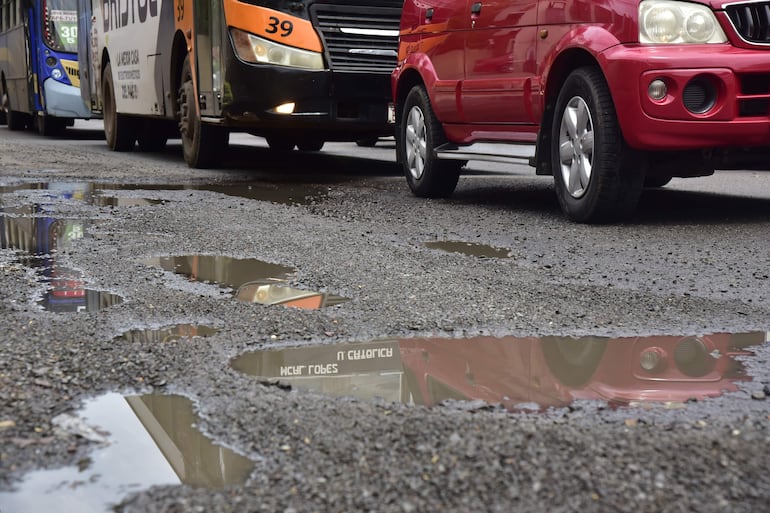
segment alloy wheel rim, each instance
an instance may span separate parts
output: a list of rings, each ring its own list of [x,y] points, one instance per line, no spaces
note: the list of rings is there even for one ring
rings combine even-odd
[[[408,115],[405,130],[405,139],[406,161],[407,167],[411,176],[416,180],[420,179],[424,173],[427,150],[427,136],[424,115],[419,107],[413,106]]]
[[[559,150],[560,168],[562,179],[568,193],[574,198],[580,198],[586,194],[591,179],[594,144],[594,133],[591,113],[584,99],[576,95],[567,104],[562,116],[559,137]]]

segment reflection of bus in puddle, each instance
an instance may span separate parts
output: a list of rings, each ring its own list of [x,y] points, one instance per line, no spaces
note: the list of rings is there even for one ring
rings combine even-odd
[[[268,379],[277,379],[296,386],[333,394],[369,398],[377,396],[390,400],[432,405],[448,399],[463,400],[481,400],[509,408],[563,406],[579,399],[603,400],[612,405],[626,405],[637,401],[676,402],[717,396],[737,389],[736,381],[747,380],[742,364],[733,358],[738,355],[749,355],[748,347],[766,342],[766,332],[741,334],[720,334],[694,337],[662,336],[613,339],[590,337],[577,339],[557,337],[534,338],[480,337],[469,339],[441,339],[421,338],[248,353],[233,360],[232,365],[237,370]]]
[[[7,249],[16,249],[26,254],[19,256],[19,261],[24,265],[37,269],[41,282],[47,283],[48,288],[39,303],[44,309],[55,312],[94,311],[121,302],[121,298],[115,295],[86,288],[86,284],[81,272],[62,264],[62,256],[83,238],[88,221],[73,219],[57,219],[45,216],[47,211],[44,202],[30,206],[0,209],[0,247]],[[49,193],[42,200],[71,199],[85,200],[91,197],[91,185],[84,183],[59,184],[54,188],[49,187]]]
[[[90,399],[76,415],[62,414],[52,418],[52,424],[65,431],[74,431],[91,440],[101,442],[87,458],[80,459],[76,465],[32,471],[9,492],[0,491],[0,503],[6,512],[65,511],[83,513],[115,511],[115,506],[128,495],[158,485],[176,485],[183,483],[188,486],[215,490],[244,483],[254,468],[252,461],[214,442],[195,427],[199,420],[191,400],[177,395],[159,395],[123,396],[114,392]]]
[[[348,301],[348,299],[335,294],[298,289],[283,285],[284,281],[276,279],[269,279],[247,283],[239,287],[235,295],[238,300],[266,305],[278,305],[303,309],[318,309],[337,305]]]

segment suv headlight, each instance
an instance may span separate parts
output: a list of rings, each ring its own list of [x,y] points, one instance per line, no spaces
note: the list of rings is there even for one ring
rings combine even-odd
[[[725,43],[727,39],[712,11],[706,6],[692,3],[667,0],[643,0],[639,6],[639,43],[658,44],[709,43]]]
[[[322,54],[281,44],[262,38],[250,33],[231,27],[230,32],[234,48],[239,58],[249,63],[262,63],[310,69],[324,69]]]

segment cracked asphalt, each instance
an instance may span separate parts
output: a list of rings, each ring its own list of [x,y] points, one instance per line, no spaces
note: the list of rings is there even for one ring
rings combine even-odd
[[[585,226],[568,223],[559,212],[550,177],[536,177],[528,167],[471,163],[455,194],[445,201],[412,198],[393,158],[392,141],[381,141],[375,149],[332,143],[318,154],[271,154],[258,138],[235,135],[220,170],[187,169],[176,140],[162,154],[110,153],[96,124],[85,123],[58,139],[0,129],[0,219],[5,241],[0,253],[0,512],[41,512],[34,500],[64,490],[65,497],[107,477],[90,473],[112,433],[82,419],[83,408],[107,396],[177,397],[189,399],[191,415],[167,424],[194,425],[217,448],[215,461],[204,458],[209,449],[181,456],[180,482],[133,487],[129,481],[106,501],[77,511],[164,512],[611,512],[770,512],[770,343],[770,173],[737,171],[691,180],[676,179],[666,188],[645,191],[636,215],[624,225]],[[707,337],[752,334],[754,343],[729,360],[741,370],[735,379],[722,379],[717,397],[650,403],[642,401],[650,382],[632,381],[623,392],[636,398],[621,404],[606,397],[578,397],[544,409],[532,404],[510,409],[475,397],[426,406],[412,401],[330,395],[237,371],[230,362],[246,353],[297,348],[337,348],[377,340],[439,339],[462,348],[465,364],[444,387],[482,383],[493,371],[534,382],[538,341],[551,337],[646,340],[652,337]],[[339,296],[348,300],[324,308],[304,309],[236,300],[225,268],[203,282],[147,263],[153,259],[181,256],[253,260],[290,269],[283,284],[295,289]],[[530,367],[495,365],[496,353],[485,353],[483,342],[506,337],[531,341]],[[214,334],[163,339],[124,336],[127,332],[184,324],[210,326]],[[612,376],[639,376],[637,358],[602,361],[589,383]],[[441,241],[459,241],[507,251],[507,257],[482,257],[425,246]],[[66,296],[52,293],[62,277],[78,284],[83,311],[62,311]],[[54,478],[34,494],[23,483],[61,469],[74,469],[81,481]],[[251,466],[238,482],[228,481],[226,460],[235,454]],[[543,370],[534,388],[567,390],[563,382]],[[683,393],[696,395],[704,383],[679,377],[691,387]],[[184,448],[171,434],[169,443],[156,439],[158,446]],[[485,362],[471,374],[467,369],[483,353]],[[57,244],[40,249],[52,232]],[[184,472],[205,476],[185,483]]]

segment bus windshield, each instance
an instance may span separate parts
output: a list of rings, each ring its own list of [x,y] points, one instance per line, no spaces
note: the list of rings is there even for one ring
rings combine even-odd
[[[56,51],[75,53],[77,52],[77,0],[43,0],[42,25],[43,38],[47,46]]]

